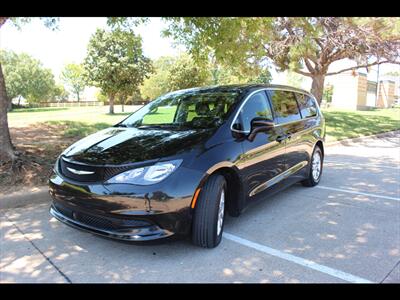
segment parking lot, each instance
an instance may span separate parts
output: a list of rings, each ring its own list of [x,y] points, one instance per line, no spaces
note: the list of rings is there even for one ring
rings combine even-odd
[[[226,218],[224,238],[218,248],[209,250],[192,246],[189,241],[176,241],[155,245],[138,246],[112,241],[70,228],[51,218],[48,212],[50,202],[1,211],[1,241],[0,282],[166,282],[171,283],[196,282],[309,283],[383,282],[400,283],[400,132],[383,138],[366,138],[361,141],[327,147],[323,174],[320,184],[312,189],[296,185],[258,204],[251,206],[238,218]]]

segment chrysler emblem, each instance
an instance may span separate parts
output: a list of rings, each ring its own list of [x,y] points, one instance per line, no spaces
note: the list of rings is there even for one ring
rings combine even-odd
[[[75,169],[67,167],[68,170],[73,173],[78,175],[82,175],[95,174],[93,173],[95,172],[91,171],[75,170]]]

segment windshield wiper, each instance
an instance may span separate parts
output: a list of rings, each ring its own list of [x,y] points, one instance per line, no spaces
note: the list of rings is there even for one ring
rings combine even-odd
[[[116,127],[126,127],[124,128],[129,127],[125,124],[119,123],[121,124],[117,124],[113,126]]]
[[[142,129],[173,129],[177,130],[181,129],[185,129],[185,126],[184,126],[180,124],[154,124],[150,125],[151,124],[147,125],[142,125],[135,128]]]

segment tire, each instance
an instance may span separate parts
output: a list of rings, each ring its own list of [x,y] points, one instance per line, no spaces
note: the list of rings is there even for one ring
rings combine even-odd
[[[203,187],[197,200],[193,218],[192,233],[192,242],[196,245],[205,248],[215,248],[221,242],[223,230],[226,202],[226,188],[227,186],[225,178],[221,175],[215,174],[216,175],[211,175]],[[220,214],[220,205],[222,198],[222,193],[223,193],[222,214],[222,225],[220,222],[218,230],[218,222]]]
[[[322,174],[323,166],[323,155],[321,150],[319,146],[316,146],[314,149],[309,165],[308,178],[302,181],[303,186],[310,187],[316,186],[319,182]],[[320,169],[318,177],[316,179],[313,173],[313,165],[315,158],[316,160],[316,155],[319,155],[320,159]]]

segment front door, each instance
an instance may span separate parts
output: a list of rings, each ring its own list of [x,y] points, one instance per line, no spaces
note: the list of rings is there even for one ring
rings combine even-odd
[[[285,151],[285,141],[279,141],[278,137],[282,136],[281,127],[275,127],[263,132],[259,132],[252,141],[245,137],[242,142],[243,154],[237,166],[241,170],[241,174],[246,188],[245,194],[250,198],[254,196],[265,189],[265,183],[268,182],[284,171],[285,165],[284,157]],[[268,100],[266,96],[266,92],[263,90],[252,95],[245,104],[238,115],[238,119],[239,125],[244,132],[250,133],[251,129],[251,119],[258,117],[262,117],[273,120],[273,114]]]

